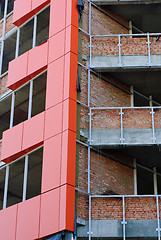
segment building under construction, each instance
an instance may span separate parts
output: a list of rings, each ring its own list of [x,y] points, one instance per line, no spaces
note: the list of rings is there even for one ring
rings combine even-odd
[[[0,239],[7,240],[62,240],[84,239],[125,240],[160,240],[161,228],[161,129],[161,0],[155,0],[18,0],[1,0],[0,5],[0,148],[1,155],[0,170]]]

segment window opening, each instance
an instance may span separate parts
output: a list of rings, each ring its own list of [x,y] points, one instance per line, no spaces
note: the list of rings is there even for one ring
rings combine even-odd
[[[36,45],[38,45],[42,43],[48,39],[49,37],[49,20],[50,12],[50,8],[48,7],[37,16],[37,24],[36,41]]]
[[[4,12],[5,4],[5,0],[1,0],[0,3],[0,21],[4,16]]]
[[[33,19],[27,23],[21,28],[20,29],[20,34],[19,49],[19,55],[21,55],[26,52],[32,48],[33,38],[33,33],[34,19]]]
[[[33,90],[32,107],[32,116],[34,116],[45,110],[46,91],[46,84],[47,72],[45,72],[36,79],[35,80],[33,83]]]
[[[0,138],[1,140],[3,131],[7,130],[9,128],[10,124],[10,120],[11,106],[11,101],[12,97],[10,94],[9,96],[0,101]]]
[[[9,179],[8,183],[7,200],[7,207],[8,207],[14,204],[18,203],[22,201],[23,188],[23,184],[24,166],[24,162],[25,158],[24,157],[18,161],[15,162],[9,166]]]
[[[15,92],[15,99],[14,116],[14,126],[28,119],[28,113],[29,97],[29,92],[30,84],[28,84],[26,85],[18,90],[18,91]]]
[[[8,4],[7,13],[8,14],[12,11],[13,11],[14,0],[8,0]]]
[[[3,207],[3,200],[4,192],[5,180],[6,168],[4,168],[0,170],[0,211]]]
[[[43,152],[43,148],[41,148],[36,151],[30,154],[29,153],[28,160],[28,169],[27,186],[27,199],[31,198],[40,194],[41,192],[41,186],[42,170],[42,166]]]
[[[2,74],[6,72],[8,70],[8,66],[9,62],[13,60],[15,58],[16,42],[17,36],[17,32],[15,32],[15,33],[11,35],[7,38],[4,40],[4,44],[3,59],[2,70]]]

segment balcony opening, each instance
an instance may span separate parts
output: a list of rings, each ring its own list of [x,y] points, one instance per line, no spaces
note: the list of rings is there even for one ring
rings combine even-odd
[[[8,207],[14,204],[18,203],[22,201],[23,191],[23,184],[24,168],[25,158],[23,158],[13,163],[9,166],[9,178],[8,183],[7,200],[7,207]]]
[[[29,92],[30,84],[28,84],[26,85],[17,91],[15,93],[15,100],[14,117],[14,126],[28,119],[28,113],[29,97]]]
[[[38,195],[41,193],[41,186],[42,170],[42,166],[43,152],[43,148],[41,148],[36,151],[28,155],[28,169],[27,186],[27,192],[26,199],[28,199]]]
[[[3,167],[0,171],[0,211],[3,207],[3,201],[4,191],[5,181],[5,177],[6,169],[4,168]]]
[[[4,40],[4,44],[3,59],[2,70],[2,74],[6,72],[8,70],[8,66],[9,62],[13,60],[15,58],[16,42],[17,36],[17,32],[14,33]]]
[[[47,72],[44,73],[37,78],[35,80],[33,83],[33,90],[32,107],[32,116],[34,116],[45,110],[45,106],[46,92],[46,86]]]
[[[23,54],[24,53],[31,49],[33,44],[33,33],[34,19],[32,19],[32,20],[25,24],[20,30],[20,35],[19,50],[19,55]]]
[[[9,96],[0,101],[0,139],[2,139],[2,137],[3,131],[7,130],[9,128],[10,124],[10,120],[11,104],[11,98],[12,98],[10,94]]]
[[[36,41],[36,45],[38,45],[42,43],[48,39],[49,37],[49,19],[50,13],[50,9],[49,7],[47,8],[42,12],[38,15],[37,20],[37,32]]]

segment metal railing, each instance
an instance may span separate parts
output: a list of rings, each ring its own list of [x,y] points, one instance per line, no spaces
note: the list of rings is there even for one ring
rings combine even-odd
[[[92,132],[94,129],[98,129],[98,125],[99,125],[100,129],[111,129],[111,130],[115,129],[115,125],[111,127],[109,123],[109,128],[106,126],[105,128],[104,126],[101,122],[101,111],[105,111],[108,110],[109,112],[112,111],[118,110],[115,116],[117,116],[119,120],[119,126],[116,127],[119,130],[120,134],[120,142],[111,143],[111,142],[104,144],[111,145],[117,144],[121,145],[135,145],[139,144],[137,143],[130,142],[130,144],[129,143],[125,141],[124,134],[124,130],[127,129],[136,129],[137,124],[141,123],[143,126],[137,128],[140,129],[148,129],[146,125],[143,120],[146,119],[146,115],[144,118],[144,114],[149,114],[149,120],[148,124],[151,125],[151,129],[152,137],[150,141],[152,140],[151,144],[157,144],[161,143],[161,137],[158,141],[156,134],[156,130],[161,128],[157,127],[157,129],[155,126],[156,123],[160,124],[160,121],[155,119],[155,115],[156,111],[161,109],[161,107],[155,106],[157,107],[152,107],[149,106],[145,107],[94,107],[90,108],[89,115],[89,144],[92,145],[94,140],[93,138],[92,140]],[[130,126],[126,127],[126,123],[125,114],[128,110],[132,110],[133,117],[138,117],[138,121],[137,123],[137,118],[132,121],[135,121],[135,126],[132,126],[132,122]],[[136,110],[141,110],[139,111],[146,110],[143,114],[143,119],[139,120],[140,115],[140,111],[138,114]],[[98,119],[94,120],[94,111],[97,111],[97,115],[99,115],[99,123],[98,123]],[[106,113],[105,115],[104,113],[104,118],[107,116],[108,119],[113,118]],[[95,123],[97,123],[97,127],[94,126]],[[147,140],[147,144],[149,144],[147,139],[145,139],[145,141]],[[113,119],[111,119],[112,124],[113,123]],[[161,117],[161,113],[159,113],[160,115]],[[141,141],[140,144],[142,144]]]
[[[110,56],[114,55],[118,57],[118,62],[117,67],[122,67],[127,66],[125,65],[123,57],[126,56],[130,55],[130,56],[134,55],[133,52],[134,48],[133,47],[130,53],[130,49],[128,54],[124,54],[123,51],[123,44],[127,44],[126,40],[124,39],[129,39],[129,46],[134,45],[136,48],[136,51],[139,46],[139,40],[141,37],[143,41],[144,39],[146,43],[141,45],[148,48],[142,52],[145,52],[143,53],[134,54],[140,56],[144,54],[148,57],[147,58],[145,65],[144,63],[144,67],[160,67],[161,65],[161,60],[156,59],[152,59],[152,55],[158,55],[159,52],[161,56],[161,50],[159,47],[160,46],[157,42],[156,40],[161,36],[161,33],[143,33],[138,34],[122,34],[116,35],[118,34],[104,35],[90,35],[90,42],[89,49],[90,47],[89,66],[92,68],[98,67],[94,65],[93,66],[92,57],[99,54],[93,54],[94,44],[93,40],[95,39],[107,39],[114,38],[116,39],[116,43],[114,43],[114,46],[117,47],[117,52],[114,54],[108,54],[108,50],[104,48],[104,52],[106,56]],[[160,50],[160,52],[159,51],[156,53],[152,53],[152,44],[157,46]],[[98,40],[97,53],[99,48],[101,49],[101,42],[99,45],[99,40]],[[136,41],[138,38],[138,44],[134,44],[134,40]],[[153,37],[154,41],[152,43],[151,41]],[[108,43],[106,45],[108,48]],[[111,39],[112,45],[113,43]],[[139,68],[139,63],[138,66]]]
[[[111,199],[109,198],[121,199],[122,201],[122,218],[121,225],[122,223],[123,240],[126,240],[126,227],[128,223],[126,217],[126,208],[125,206],[126,198],[152,198],[156,199],[155,204],[156,202],[156,217],[157,223],[156,227],[157,235],[158,240],[160,240],[161,238],[160,234],[161,230],[160,223],[160,216],[159,201],[159,197],[161,200],[161,195],[90,195],[89,198],[89,240],[91,240],[92,236],[92,199],[95,198],[106,198]],[[102,213],[107,215],[108,211],[108,208],[106,212],[105,209]],[[145,220],[146,220],[146,218],[142,218]],[[129,216],[128,219],[129,220],[130,220]],[[118,212],[118,209],[117,210]]]

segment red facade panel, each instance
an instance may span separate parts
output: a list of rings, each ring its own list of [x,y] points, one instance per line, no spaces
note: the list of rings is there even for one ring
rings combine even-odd
[[[76,122],[77,114],[76,116],[77,106],[77,102],[71,99],[66,99],[63,103],[63,131],[70,129],[72,131],[76,132]]]
[[[63,56],[65,51],[65,30],[62,30],[62,31],[58,33],[49,39],[49,57],[48,62],[49,64],[59,58]]]
[[[62,57],[48,65],[47,80],[46,100],[46,109],[47,109],[61,102],[62,102],[63,98],[64,79],[64,57]]]
[[[58,104],[51,108],[47,110],[46,109],[45,126],[45,138],[44,138],[45,140],[58,134],[62,132],[62,125],[63,121],[62,116],[62,112],[63,108],[62,107],[62,103]]]
[[[64,99],[69,98],[70,98],[76,101],[77,97],[77,55],[74,54],[70,52],[71,53],[66,54],[65,57],[65,63],[64,80]]]
[[[3,210],[1,210],[0,215],[0,230],[1,228],[0,235],[1,239],[8,240],[15,240],[16,225],[17,219],[17,205],[15,205]]]
[[[38,238],[39,226],[39,221],[40,203],[40,196],[37,196],[37,197],[30,199],[24,202],[18,204],[17,222],[16,233],[16,240],[31,240],[36,239]]]
[[[65,50],[65,54],[69,52],[75,53],[77,56],[78,52],[78,28],[74,27],[76,26],[70,25],[66,28],[66,35]]]
[[[63,132],[62,141],[62,156],[61,173],[61,184],[69,184],[75,186],[75,174],[76,160],[75,162],[76,156],[76,133],[69,130],[70,131],[66,130],[68,131]]]
[[[44,69],[46,68],[48,59],[48,41],[44,43],[38,46],[37,46],[29,51],[28,64],[28,70],[27,74],[31,77],[33,77],[38,74]]]
[[[16,88],[20,86],[28,80],[27,78],[28,60],[28,52],[25,53],[17,58],[11,61],[9,64],[8,76],[7,87],[11,89],[11,90],[15,90]]]
[[[41,201],[40,220],[40,230],[39,237],[44,237],[57,232],[59,231],[59,222],[60,198],[60,188],[58,188],[48,192],[41,195]]]
[[[29,149],[39,144],[39,145],[43,143],[44,137],[44,123],[45,113],[43,112],[29,119],[24,122],[23,136],[22,147],[22,151]]]
[[[62,134],[59,134],[49,139],[44,142],[43,164],[42,173],[42,193],[50,190],[57,187],[60,187],[61,168],[61,158],[62,144],[61,146],[62,138]]]
[[[51,4],[50,17],[50,23],[49,33],[49,38],[56,34],[64,29],[65,29],[66,23],[65,25],[66,19],[66,1],[68,0],[58,0],[60,1],[51,0]]]
[[[25,123],[20,123],[20,124],[12,128],[7,130],[3,133],[2,144],[1,161],[9,162],[15,158],[19,157],[22,149],[22,145],[23,131],[23,124]]]

